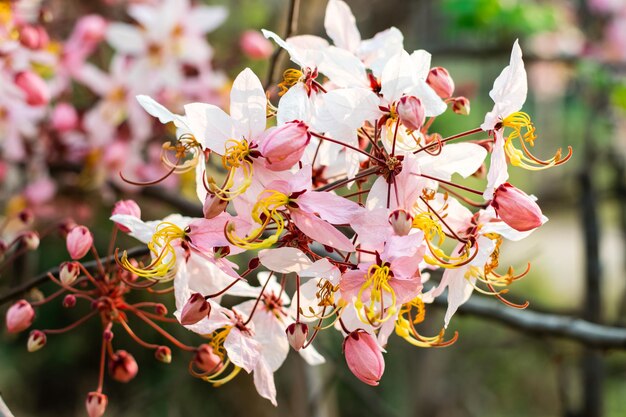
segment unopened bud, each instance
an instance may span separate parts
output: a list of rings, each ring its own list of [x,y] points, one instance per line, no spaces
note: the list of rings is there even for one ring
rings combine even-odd
[[[67,132],[76,129],[78,126],[79,119],[78,114],[75,108],[71,104],[62,102],[56,105],[52,113],[51,118],[51,122],[52,126],[56,131],[61,132]]]
[[[377,386],[385,368],[385,364],[380,347],[372,335],[363,330],[356,330],[347,335],[343,343],[343,351],[349,368],[354,375],[363,382],[369,385]]]
[[[222,360],[218,355],[214,353],[212,346],[207,344],[202,344],[197,348],[196,353],[193,360],[194,364],[201,370],[208,373],[213,373],[217,372],[221,369],[223,365]]]
[[[239,44],[244,54],[252,59],[259,60],[267,58],[273,53],[273,47],[270,41],[263,36],[260,32],[253,30],[246,30],[239,39]]]
[[[453,102],[452,109],[454,113],[462,115],[469,115],[470,113],[470,100],[465,97],[461,96],[453,99]]]
[[[15,84],[24,92],[26,101],[29,105],[36,106],[41,106],[47,104],[50,99],[50,94],[49,89],[45,81],[40,76],[33,72],[29,71],[22,71],[15,75]]]
[[[425,111],[420,99],[413,96],[403,96],[399,101],[397,105],[397,112],[401,122],[408,130],[417,131],[421,129],[425,121]]]
[[[298,351],[302,349],[307,340],[308,332],[308,327],[305,323],[298,322],[290,324],[287,328],[286,331],[287,338],[289,343],[294,350]]]
[[[229,202],[220,198],[216,195],[212,193],[208,193],[205,199],[203,206],[203,213],[205,218],[210,219],[214,218],[223,213],[227,206]]]
[[[71,308],[75,307],[76,303],[76,298],[73,294],[69,294],[65,296],[63,301],[62,303],[63,307],[67,308]]]
[[[430,86],[436,93],[440,98],[445,99],[451,97],[454,91],[455,86],[452,78],[449,73],[445,68],[439,67],[435,67],[431,69],[427,78],[427,82]]]
[[[169,347],[165,346],[159,346],[155,351],[155,358],[159,361],[167,364],[171,363],[171,350]]]
[[[46,337],[45,333],[39,330],[33,330],[30,334],[27,343],[27,348],[28,352],[34,352],[39,350],[44,347],[47,341],[47,337]]]
[[[89,417],[100,417],[104,415],[108,402],[107,396],[102,393],[98,392],[91,392],[87,395],[86,404],[86,409]]]
[[[141,218],[141,210],[138,204],[133,200],[121,200],[116,203],[112,212],[112,215],[120,214],[133,216],[139,219]],[[121,231],[127,233],[131,231],[124,225],[118,223],[116,224]]]
[[[34,220],[34,215],[31,209],[23,209],[18,215],[19,220],[23,223],[23,225],[27,227],[31,225],[33,225],[32,224]]]
[[[408,235],[412,228],[413,224],[413,217],[411,213],[403,209],[395,209],[389,216],[389,222],[393,229],[395,234],[399,236],[404,236]]]
[[[90,249],[93,243],[93,237],[90,231],[84,226],[76,226],[67,234],[66,243],[67,249],[72,259],[76,260],[80,259],[86,255]]]
[[[60,275],[60,280],[63,284],[68,285],[72,285],[79,275],[80,271],[79,265],[75,262],[64,262],[61,266],[60,272],[59,277]]]
[[[133,379],[138,374],[138,366],[133,356],[125,350],[118,350],[109,361],[109,372],[112,378],[120,382],[126,383]]]
[[[304,122],[298,121],[292,121],[276,127],[270,128],[266,132],[261,140],[260,151],[263,156],[267,161],[267,168],[273,171],[283,171],[290,168],[300,161],[307,146],[310,141],[311,135],[308,130],[308,126]]]
[[[103,339],[106,341],[112,341],[114,337],[114,333],[109,329],[105,329],[103,333]]]
[[[181,314],[180,322],[184,325],[192,325],[209,316],[211,309],[210,304],[206,300],[203,295],[197,293],[193,293],[183,308]]]
[[[35,250],[39,247],[40,241],[38,233],[34,231],[27,231],[22,234],[21,239],[25,246],[30,250]]]
[[[9,333],[18,333],[30,327],[34,319],[35,315],[34,309],[28,301],[22,299],[13,304],[8,310],[6,314],[6,326]]]
[[[22,45],[30,49],[36,50],[44,48],[49,42],[49,37],[45,29],[41,26],[25,25],[20,28],[19,35],[19,40]]]
[[[521,232],[533,230],[543,224],[543,216],[541,210],[537,204],[531,197],[521,190],[508,183],[504,183],[496,189],[491,204],[495,210],[496,214],[508,225],[512,228]]]

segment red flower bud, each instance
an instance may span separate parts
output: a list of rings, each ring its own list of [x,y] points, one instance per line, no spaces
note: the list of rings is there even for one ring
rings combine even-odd
[[[60,280],[63,284],[68,285],[72,285],[78,276],[79,276],[80,270],[78,263],[74,262],[65,262],[61,264],[60,273]]]
[[[210,304],[206,300],[202,294],[195,293],[191,295],[188,301],[183,308],[181,314],[180,322],[184,325],[192,325],[209,316],[211,309]]]
[[[29,302],[23,299],[13,304],[8,310],[6,316],[6,327],[10,333],[18,333],[30,327],[35,317],[35,311]]]
[[[43,48],[47,45],[49,41],[49,37],[46,31],[42,26],[25,25],[20,28],[19,35],[19,40],[22,45],[30,49],[34,50]]]
[[[399,236],[404,236],[408,235],[412,228],[413,224],[413,217],[410,212],[403,209],[395,209],[389,216],[389,222],[393,229],[395,234]]]
[[[397,105],[397,112],[401,122],[408,130],[416,131],[420,130],[425,121],[425,111],[420,99],[413,96],[403,96],[399,101]]]
[[[540,208],[534,200],[524,192],[508,183],[504,183],[497,188],[494,194],[494,197],[491,203],[495,210],[497,215],[508,225],[512,228],[521,232],[535,229],[543,224],[543,216]]]
[[[63,307],[68,308],[73,308],[76,304],[76,298],[74,295],[70,294],[69,294],[65,296],[63,301],[62,303]]]
[[[208,193],[204,202],[203,207],[203,212],[205,219],[211,219],[216,217],[220,214],[223,213],[227,206],[228,202],[218,197],[212,193]]]
[[[208,373],[213,373],[217,372],[221,369],[223,365],[222,360],[219,355],[215,354],[211,345],[206,344],[202,344],[197,348],[195,356],[193,360],[194,364],[201,370]]]
[[[27,348],[28,352],[34,352],[40,349],[45,346],[47,339],[46,334],[39,330],[33,330],[30,334],[27,344]]]
[[[87,395],[86,404],[86,409],[89,417],[100,417],[104,415],[108,402],[107,396],[99,392],[91,392]]]
[[[76,226],[67,234],[66,243],[67,249],[72,259],[77,260],[85,256],[90,249],[93,243],[93,237],[90,231],[84,226]]]
[[[267,130],[261,141],[260,152],[267,161],[267,168],[274,171],[283,171],[290,168],[299,162],[310,140],[311,136],[305,123],[298,121],[292,121],[276,127],[271,128]]]
[[[352,332],[344,339],[343,346],[343,351],[349,368],[356,377],[366,384],[374,386],[378,385],[385,368],[385,363],[379,346],[377,342],[370,334],[363,330],[357,330]]]
[[[308,327],[305,323],[297,322],[289,325],[286,329],[286,333],[288,341],[291,346],[294,350],[299,351],[303,347],[307,340],[308,331]]]
[[[138,374],[138,366],[133,356],[125,350],[118,350],[108,362],[109,372],[112,378],[120,382],[126,383],[133,379]]]
[[[437,94],[440,98],[445,99],[451,97],[454,91],[455,86],[452,78],[446,69],[441,67],[433,67],[430,71],[426,81]]]
[[[453,99],[453,102],[452,109],[454,113],[462,115],[469,115],[470,113],[470,100],[465,97],[461,96]]]
[[[50,99],[50,94],[48,86],[40,76],[30,71],[22,71],[15,75],[15,83],[25,94],[26,101],[29,105],[36,106],[41,106],[47,104]]]
[[[38,248],[40,241],[38,233],[34,231],[27,231],[22,234],[21,239],[21,240],[28,250],[35,250]]]
[[[167,364],[171,363],[171,350],[169,347],[165,346],[159,346],[155,351],[155,358],[159,361]]]
[[[260,32],[253,30],[247,30],[240,36],[239,44],[244,54],[252,59],[259,60],[267,58],[273,53],[273,47],[270,41],[263,36]]]
[[[115,205],[112,212],[112,215],[120,214],[134,216],[132,217],[141,218],[141,210],[137,203],[133,200],[119,200]],[[130,232],[130,229],[118,223],[115,223],[121,231],[126,233]]]

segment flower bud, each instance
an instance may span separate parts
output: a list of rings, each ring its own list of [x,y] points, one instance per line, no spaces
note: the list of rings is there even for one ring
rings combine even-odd
[[[50,93],[47,85],[41,77],[33,72],[29,71],[23,71],[16,74],[14,82],[25,94],[26,101],[29,105],[36,106],[46,105],[50,99]]]
[[[28,250],[35,250],[39,247],[40,241],[38,233],[34,231],[27,231],[27,232],[22,233],[21,240]]]
[[[107,20],[96,14],[92,14],[81,17],[78,21],[75,28],[75,33],[72,34],[72,37],[76,36],[80,43],[98,43],[104,39],[107,27]]]
[[[298,121],[292,121],[276,127],[270,128],[261,140],[260,151],[267,161],[267,168],[274,171],[283,171],[288,169],[299,162],[310,140],[311,136],[305,123]]]
[[[6,316],[6,326],[10,334],[11,333],[18,333],[30,327],[34,319],[35,315],[34,309],[28,301],[22,299],[13,304],[8,310]]]
[[[223,212],[224,212],[229,202],[218,197],[212,193],[208,193],[204,202],[203,207],[203,214],[206,219],[211,219],[216,217]]]
[[[195,356],[193,360],[194,364],[201,370],[208,373],[213,373],[217,372],[221,369],[223,365],[222,360],[218,355],[214,353],[212,346],[207,344],[202,344],[197,348]]]
[[[65,262],[61,264],[60,273],[60,281],[64,284],[69,286],[73,284],[76,279],[79,275],[80,269],[79,265],[75,262]]]
[[[155,358],[159,361],[167,364],[171,363],[171,350],[169,347],[165,346],[159,346],[155,351]]]
[[[354,375],[363,382],[369,385],[377,386],[385,368],[385,364],[380,347],[377,342],[370,334],[363,330],[359,329],[350,333],[344,340],[343,345],[343,351],[349,368]]]
[[[61,132],[65,132],[73,130],[77,128],[79,120],[78,114],[75,108],[71,104],[63,102],[56,105],[52,113],[51,118],[51,122],[52,126],[56,131]]]
[[[397,107],[397,112],[401,122],[408,129],[412,131],[420,130],[425,121],[425,111],[420,99],[413,96],[403,96],[399,101]]]
[[[465,97],[461,96],[453,99],[453,102],[452,109],[454,113],[462,115],[469,115],[470,113],[470,100]]]
[[[24,224],[22,225],[26,227],[31,226],[34,220],[34,216],[33,211],[27,208],[20,211],[20,212],[17,217]]]
[[[108,328],[103,331],[103,337],[105,341],[112,341],[114,337],[114,334],[112,330],[109,329],[111,328]]]
[[[91,392],[87,395],[86,404],[86,409],[89,417],[100,417],[104,415],[108,402],[107,396],[99,392]]]
[[[69,294],[65,296],[63,301],[62,304],[64,308],[73,308],[76,304],[76,298],[74,295],[70,294]]]
[[[446,69],[441,67],[433,67],[430,71],[426,81],[430,86],[436,93],[440,98],[445,99],[451,97],[454,91],[455,86],[452,78]]]
[[[20,28],[19,33],[19,40],[21,44],[27,48],[35,50],[44,48],[49,42],[49,37],[45,29],[41,26],[25,25]]]
[[[303,347],[307,340],[308,331],[308,327],[305,323],[298,322],[290,324],[287,328],[286,331],[287,338],[289,343],[294,350],[299,351]]]
[[[496,189],[491,205],[495,209],[496,213],[507,225],[516,230],[522,232],[535,229],[543,224],[543,216],[540,208],[534,200],[524,192],[508,183],[504,183]]]
[[[46,337],[45,333],[39,330],[33,330],[30,334],[27,344],[27,348],[28,352],[34,352],[39,350],[44,347],[47,341],[47,337]]]
[[[399,236],[404,236],[408,235],[412,228],[413,224],[413,217],[411,213],[403,209],[395,209],[389,216],[389,222],[391,225],[395,234]]]
[[[193,293],[183,308],[181,314],[180,322],[184,325],[191,325],[196,323],[205,318],[207,318],[210,313],[211,309],[210,304],[206,300],[203,295],[197,293]]]
[[[93,243],[93,237],[90,231],[84,226],[76,226],[67,234],[66,243],[67,249],[72,259],[77,260],[85,256],[90,249]]]
[[[119,382],[126,383],[133,379],[138,373],[138,366],[133,356],[125,350],[118,350],[108,362],[109,368],[109,372],[112,378]]]
[[[260,32],[253,30],[246,30],[241,36],[239,42],[240,47],[244,54],[251,59],[260,60],[267,58],[273,53],[273,47],[270,41],[263,36]]]
[[[119,200],[115,205],[112,212],[112,215],[120,214],[129,215],[137,218],[141,218],[141,210],[137,203],[133,200]],[[126,233],[130,232],[130,229],[118,223],[115,223],[121,231]]]

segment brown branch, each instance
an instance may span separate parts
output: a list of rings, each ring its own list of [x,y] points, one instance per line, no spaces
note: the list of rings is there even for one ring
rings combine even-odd
[[[289,9],[287,26],[285,32],[283,39],[287,39],[297,32],[298,24],[298,17],[300,4],[300,0],[290,0],[290,5]],[[280,47],[278,47],[271,57],[270,64],[267,75],[265,86],[266,92],[270,88],[274,81],[276,69],[279,59],[284,50]]]
[[[48,281],[48,274],[58,275],[60,269],[59,267],[55,267],[39,275],[31,280],[11,289],[5,293],[0,295],[0,305],[19,297],[31,289]],[[131,257],[141,256],[149,254],[149,251],[147,247],[136,247],[127,250],[128,256]],[[88,270],[95,270],[98,266],[97,260],[85,262],[82,265]],[[101,258],[102,262],[106,263],[114,259],[112,254],[112,256]]]

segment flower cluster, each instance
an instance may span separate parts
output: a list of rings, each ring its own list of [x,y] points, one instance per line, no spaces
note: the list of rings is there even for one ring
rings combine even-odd
[[[195,171],[196,192],[205,216],[196,219],[174,213],[161,220],[142,221],[140,209],[134,202],[119,202],[111,218],[119,229],[147,245],[148,259],[129,251],[115,251],[115,263],[98,263],[94,272],[78,261],[94,248],[90,231],[79,225],[67,231],[67,248],[74,261],[62,266],[59,278],[51,276],[70,305],[79,297],[91,301],[92,311],[85,317],[100,316],[103,323],[102,368],[107,357],[112,378],[125,382],[135,375],[138,367],[128,352],[112,350],[112,325],[119,325],[141,345],[165,356],[163,347],[136,338],[125,317],[132,313],[180,348],[196,352],[190,366],[191,374],[216,386],[229,382],[242,370],[252,374],[259,394],[276,404],[275,374],[292,347],[311,365],[325,362],[312,343],[323,330],[334,329],[344,336],[343,351],[349,369],[365,384],[378,385],[385,368],[383,351],[393,333],[416,347],[446,347],[459,336],[446,337],[445,330],[456,310],[477,290],[515,308],[524,308],[505,299],[506,287],[529,272],[500,268],[499,255],[503,240],[519,241],[547,221],[533,197],[507,182],[509,166],[535,171],[560,165],[571,157],[560,150],[544,161],[531,152],[538,137],[529,115],[521,111],[527,95],[527,81],[520,45],[514,43],[509,64],[495,81],[490,96],[495,104],[478,127],[447,137],[433,131],[434,121],[446,111],[465,116],[471,109],[467,98],[455,95],[455,83],[446,68],[431,67],[431,55],[423,50],[406,52],[401,32],[393,27],[363,41],[350,8],[342,0],[329,0],[324,23],[329,40],[307,34],[284,39],[269,31],[263,33],[288,53],[295,67],[286,70],[280,83],[267,92],[251,69],[244,69],[231,84],[229,113],[214,104],[199,102],[184,105],[182,114],[167,110],[172,105],[159,94],[136,96],[138,105],[177,135],[163,146],[162,161],[168,175]],[[142,32],[128,25],[109,25],[108,40],[124,55],[116,65],[133,61],[150,82],[160,86],[177,78],[176,59],[202,53],[202,48],[185,53],[180,47],[194,45],[184,38],[213,28],[205,14],[196,29],[187,11],[185,26],[165,26],[147,6],[138,6],[132,17],[142,21]],[[155,295],[173,290],[176,304],[175,320],[207,340],[197,348],[184,345],[167,333],[155,321],[171,321],[157,304],[131,304],[125,300],[131,290],[148,290]],[[100,122],[110,109],[132,109],[135,89],[105,88],[100,112],[91,119]],[[428,337],[417,330],[425,319],[428,304],[445,293],[449,304],[439,333]],[[6,321],[11,331],[22,331],[33,322],[32,305],[23,300],[12,306]],[[101,378],[97,390],[89,394],[87,405],[90,416],[102,416],[106,407]],[[131,87],[142,84],[123,65],[118,80]],[[31,333],[29,349],[41,348],[49,331]],[[168,24],[180,14],[179,3],[165,14]],[[473,176],[484,185],[479,189],[463,180]],[[87,66],[83,72],[86,81],[98,73]],[[435,271],[442,271],[439,282],[428,282]],[[248,266],[242,271],[237,264],[245,259]]]

